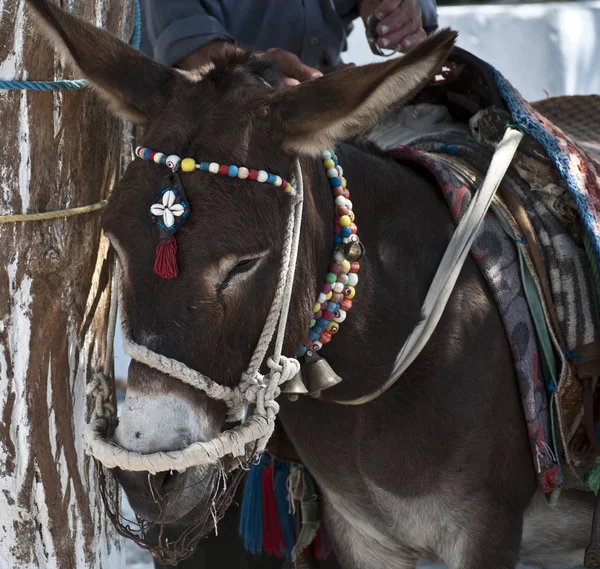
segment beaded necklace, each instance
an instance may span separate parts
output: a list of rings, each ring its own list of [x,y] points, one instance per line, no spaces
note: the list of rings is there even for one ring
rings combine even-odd
[[[334,250],[325,280],[315,302],[308,335],[297,353],[298,357],[309,355],[311,351],[319,351],[323,345],[331,341],[333,335],[339,331],[340,324],[346,319],[347,313],[351,308],[356,286],[358,282],[359,260],[363,253],[363,247],[358,238],[354,212],[346,180],[343,176],[343,168],[339,166],[336,152],[332,149],[321,152],[321,158],[326,171],[333,194],[335,206],[334,229]]]
[[[351,308],[358,280],[359,260],[363,253],[363,247],[359,240],[349,191],[335,152],[332,148],[322,152],[321,157],[333,194],[335,206],[334,231],[334,250],[325,280],[315,302],[308,335],[296,355],[302,357],[320,349],[331,340]],[[197,170],[233,178],[253,180],[279,187],[292,196],[296,193],[294,187],[281,177],[265,171],[230,165],[223,165],[213,162],[197,162],[192,158],[181,159],[178,155],[167,155],[139,145],[135,150],[135,155],[142,159],[167,166],[172,172],[148,211],[150,219],[160,228],[161,239],[156,252],[155,273],[164,278],[175,278],[177,273],[175,233],[190,215],[190,207],[179,179],[174,175],[179,171],[189,173]]]

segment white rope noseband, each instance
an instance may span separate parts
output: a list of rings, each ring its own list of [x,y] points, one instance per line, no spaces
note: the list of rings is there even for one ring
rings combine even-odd
[[[207,442],[196,442],[181,450],[148,454],[142,454],[124,449],[108,438],[109,422],[107,418],[97,418],[87,425],[84,432],[86,451],[108,468],[118,467],[130,471],[147,471],[152,474],[172,470],[183,471],[191,467],[211,464],[223,459],[242,457],[246,460],[263,451],[274,429],[275,417],[280,408],[276,400],[280,393],[280,385],[294,377],[300,369],[298,359],[285,357],[282,352],[299,247],[304,192],[301,166],[297,159],[295,170],[295,194],[290,196],[291,206],[284,237],[279,277],[273,300],[262,332],[247,369],[243,374],[239,386],[232,388],[221,385],[183,363],[156,353],[134,341],[123,297],[121,269],[115,271],[115,283],[119,300],[125,352],[134,359],[206,393],[208,397],[225,402],[229,409],[228,421],[241,421],[248,404],[254,404],[254,411],[245,422]],[[273,355],[267,358],[268,373],[264,376],[259,372],[276,331]]]

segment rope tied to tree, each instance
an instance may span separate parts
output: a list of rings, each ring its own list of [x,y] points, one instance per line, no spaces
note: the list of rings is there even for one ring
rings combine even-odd
[[[12,91],[16,90],[37,91],[46,92],[79,90],[88,86],[87,80],[82,79],[74,80],[39,81],[17,80],[0,80],[0,90]],[[141,37],[141,8],[138,0],[135,0],[134,7],[134,21],[133,30],[130,43],[134,48],[139,50]]]

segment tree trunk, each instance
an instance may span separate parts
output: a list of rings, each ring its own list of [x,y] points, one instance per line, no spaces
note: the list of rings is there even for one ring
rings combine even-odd
[[[123,546],[103,511],[97,488],[93,461],[84,455],[82,434],[87,418],[85,386],[93,371],[102,367],[108,308],[108,289],[94,307],[102,263],[108,249],[99,229],[100,211],[70,218],[0,225],[0,568],[5,569],[48,569],[95,568],[117,569],[124,566]],[[110,117],[91,89],[55,92],[0,91],[0,215],[44,212],[93,204],[105,198],[119,174],[127,136],[121,123]],[[0,79],[51,80],[64,77],[60,62],[34,30],[23,0],[0,0]],[[134,8],[130,0],[74,0],[67,3],[77,14],[125,39],[130,37]]]

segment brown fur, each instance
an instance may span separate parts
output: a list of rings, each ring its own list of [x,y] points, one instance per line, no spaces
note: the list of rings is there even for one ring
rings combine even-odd
[[[369,393],[387,378],[399,348],[420,317],[421,304],[455,225],[439,192],[429,175],[388,159],[367,148],[338,143],[369,128],[391,107],[408,99],[428,81],[450,51],[456,34],[442,30],[401,60],[348,70],[287,90],[277,85],[277,71],[262,56],[227,45],[200,77],[186,76],[156,65],[123,44],[70,19],[47,1],[30,1],[47,26],[53,27],[83,72],[127,114],[145,119],[144,145],[164,153],[264,169],[291,180],[296,152],[301,155],[306,191],[302,238],[285,348],[292,355],[307,333],[312,303],[331,256],[333,205],[325,173],[314,151],[335,143],[350,186],[360,235],[368,253],[361,263],[356,299],[349,317],[323,353],[344,381],[317,400],[306,398],[294,404],[282,400],[281,418],[298,451],[324,490],[334,543],[344,568],[409,568],[420,555],[443,560],[453,569],[510,569],[517,563],[523,514],[535,490],[535,477],[510,351],[497,308],[473,260],[468,259],[445,314],[425,350],[397,385],[378,400],[355,409],[328,403],[332,399],[350,399]],[[126,268],[126,298],[136,340],[225,384],[234,385],[247,365],[266,318],[279,268],[283,230],[291,201],[282,191],[266,185],[197,172],[181,175],[193,213],[178,234],[180,277],[163,281],[152,272],[158,233],[146,216],[167,168],[136,159],[116,187],[102,221]],[[229,276],[222,274],[223,259],[248,259],[267,251],[251,278],[232,286],[231,277],[246,270],[236,267]],[[222,404],[202,400],[203,412],[223,422]],[[206,485],[198,484],[198,507],[207,507]],[[174,497],[170,512],[174,519],[181,506]],[[151,389],[134,373],[137,390]],[[136,492],[148,493],[140,481]],[[93,37],[94,51],[84,36]]]

